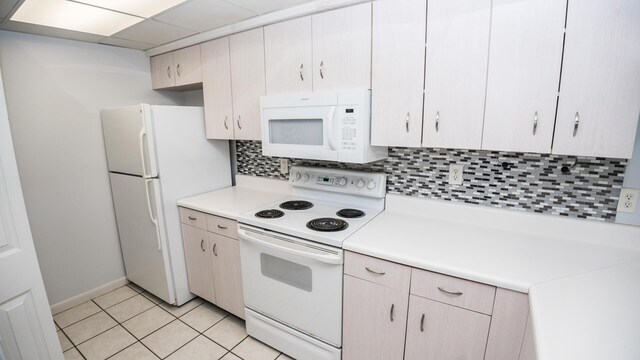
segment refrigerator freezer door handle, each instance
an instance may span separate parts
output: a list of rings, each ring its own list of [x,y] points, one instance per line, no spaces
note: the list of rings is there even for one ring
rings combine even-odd
[[[144,126],[143,126],[140,131],[138,137],[139,135],[139,149],[142,165],[142,173],[143,171],[142,177],[144,178],[148,178],[147,174],[145,161],[144,150],[144,144],[143,139],[146,134],[146,130]]]
[[[151,206],[151,204],[149,192],[149,186],[148,184],[154,179],[146,179],[144,180],[145,186],[145,191],[147,203],[147,207],[149,214],[150,220],[154,223],[156,231],[156,234],[158,246],[158,251],[162,251],[162,245],[158,230],[158,223],[156,218],[154,218]]]

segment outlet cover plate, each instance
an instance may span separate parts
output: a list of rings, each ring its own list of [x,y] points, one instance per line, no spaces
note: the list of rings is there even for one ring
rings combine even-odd
[[[640,195],[640,190],[636,189],[623,188],[620,193],[620,197],[617,209],[618,212],[627,213],[635,213],[636,208],[637,206],[638,198]]]
[[[454,185],[462,185],[463,179],[463,165],[459,164],[450,164],[449,167],[449,184]]]
[[[288,159],[285,158],[281,158],[280,160],[279,158],[280,172],[283,175],[288,175],[289,171]]]

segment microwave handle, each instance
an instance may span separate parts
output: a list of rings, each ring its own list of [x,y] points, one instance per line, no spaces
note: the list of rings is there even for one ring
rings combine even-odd
[[[333,140],[334,133],[333,126],[334,119],[336,108],[336,106],[331,106],[329,111],[328,122],[327,136],[328,144],[331,150],[336,150]]]

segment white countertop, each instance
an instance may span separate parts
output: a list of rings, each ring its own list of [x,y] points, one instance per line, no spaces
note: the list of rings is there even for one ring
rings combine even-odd
[[[277,180],[265,178],[237,175],[236,178],[236,186],[226,188],[178,200],[177,205],[207,213],[233,219],[237,219],[238,215],[253,209],[278,200],[287,196],[290,191],[288,182],[281,180]]]

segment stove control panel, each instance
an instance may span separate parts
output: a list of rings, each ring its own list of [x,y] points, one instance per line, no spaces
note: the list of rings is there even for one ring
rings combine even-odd
[[[384,197],[386,192],[386,174],[382,173],[373,173],[336,169],[293,166],[290,173],[289,181],[292,186],[335,192],[360,195],[372,197]]]

